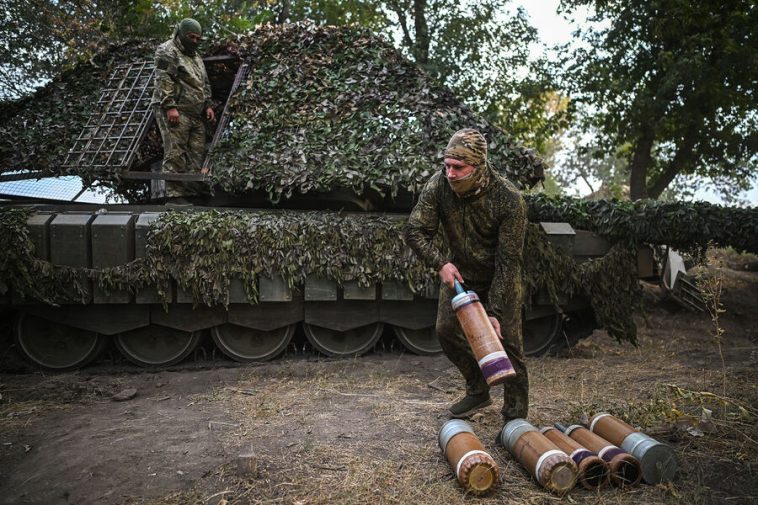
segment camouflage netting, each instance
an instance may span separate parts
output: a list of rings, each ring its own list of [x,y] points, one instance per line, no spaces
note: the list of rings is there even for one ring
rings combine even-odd
[[[698,248],[704,248],[710,245],[721,247],[731,247],[738,251],[758,254],[758,207],[740,208],[726,207],[705,202],[663,202],[651,200],[626,201],[608,200],[591,201],[567,197],[549,197],[543,194],[527,196],[530,222],[567,222],[577,229],[590,230],[604,237],[613,243],[621,241],[630,244],[645,243],[659,245],[668,245],[676,249],[691,252]]]
[[[299,193],[349,188],[360,194],[368,188],[395,195],[399,189],[417,193],[434,170],[441,168],[442,152],[453,132],[464,127],[478,128],[488,138],[491,163],[522,187],[531,187],[542,178],[542,162],[531,152],[519,146],[499,129],[478,117],[446,88],[438,84],[414,64],[405,59],[387,42],[367,30],[356,27],[320,27],[303,23],[290,25],[264,25],[233,44],[224,45],[224,50],[238,53],[251,67],[248,77],[230,104],[233,120],[214,154],[214,181],[229,192],[250,189],[266,190],[273,201]]]
[[[480,118],[381,39],[362,29],[300,25],[264,26],[234,42],[218,43],[212,53],[237,53],[252,66],[250,74],[230,104],[234,119],[214,154],[214,182],[231,193],[263,189],[273,201],[301,193],[348,188],[360,194],[369,189],[391,195],[403,190],[416,193],[433,171],[440,168],[442,151],[452,133],[462,127],[477,127],[488,137],[492,164],[523,187],[531,186],[542,174],[542,161]],[[164,295],[172,278],[199,303],[227,305],[232,278],[242,280],[251,302],[257,302],[256,277],[281,274],[291,286],[299,286],[309,274],[366,284],[398,279],[418,293],[436,281],[435,274],[424,268],[401,242],[402,219],[369,214],[354,215],[331,212],[167,212],[151,227],[147,257],[119,267],[100,271],[55,266],[33,258],[33,246],[25,226],[27,211],[0,209],[0,235],[7,239],[0,261],[0,294],[10,287],[19,295],[54,303],[76,303],[82,300],[84,281],[89,279],[108,289],[126,288],[133,292],[146,285],[157,285]],[[683,203],[587,201],[528,195],[530,221],[567,221],[576,228],[593,230],[615,244],[607,256],[578,265],[569,255],[552,247],[534,224],[527,229],[524,282],[531,293],[544,288],[555,302],[559,293],[588,295],[599,322],[617,339],[636,341],[632,313],[639,305],[640,291],[636,276],[635,248],[638,243],[665,244],[688,251],[712,243],[758,254],[758,210]],[[0,104],[0,172],[27,168],[59,174],[68,148],[81,129],[115,63],[152,59],[155,42],[117,46],[67,72],[25,101]],[[117,184],[117,174],[79,174]]]

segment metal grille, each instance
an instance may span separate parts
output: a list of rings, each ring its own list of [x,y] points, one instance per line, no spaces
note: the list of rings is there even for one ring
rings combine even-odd
[[[133,163],[137,149],[141,142],[153,117],[150,105],[154,86],[154,63],[149,61],[118,65],[107,82],[95,107],[82,131],[67,155],[63,166],[67,168],[88,169],[98,172],[127,170]]]

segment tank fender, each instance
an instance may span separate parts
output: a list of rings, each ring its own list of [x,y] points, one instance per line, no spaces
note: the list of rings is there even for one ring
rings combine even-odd
[[[45,305],[32,305],[21,308],[22,312],[40,317],[61,324],[106,335],[112,335],[150,325],[150,315],[148,306],[140,305],[106,304],[96,305],[68,305],[64,307],[52,307]]]
[[[207,329],[227,322],[227,315],[226,310],[222,307],[214,307],[198,306],[193,309],[192,304],[177,304],[168,306],[168,311],[165,311],[161,305],[154,305],[150,306],[150,320],[154,324],[189,332]]]
[[[374,301],[344,300],[337,302],[309,302],[305,304],[304,319],[306,323],[337,331],[345,331],[379,322],[379,303]]]
[[[272,331],[288,325],[295,324],[303,320],[303,302],[301,298],[288,303],[268,302],[262,302],[256,305],[244,304],[234,304],[230,305],[228,315],[228,322],[240,326],[263,331]]]

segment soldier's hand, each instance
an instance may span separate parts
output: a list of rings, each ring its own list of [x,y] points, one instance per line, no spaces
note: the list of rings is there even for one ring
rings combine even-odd
[[[200,172],[202,173],[200,174],[207,175],[209,173],[209,169],[206,165],[206,167],[202,167]]]
[[[498,338],[502,341],[503,339],[501,332],[500,324],[496,317],[491,317],[491,316],[487,318],[489,319]]]
[[[206,116],[208,121],[213,122],[215,121],[215,114],[212,108],[210,107],[208,107],[206,111]]]
[[[175,108],[171,108],[166,111],[167,119],[169,123],[169,124],[176,125],[179,123],[179,119],[180,115],[178,110]]]
[[[454,289],[454,280],[457,279],[461,283],[465,282],[462,277],[457,268],[453,264],[448,262],[442,266],[438,273],[442,281],[446,284],[452,289]]]

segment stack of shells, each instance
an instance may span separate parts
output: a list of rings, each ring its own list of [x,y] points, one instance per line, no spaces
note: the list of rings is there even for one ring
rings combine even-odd
[[[600,458],[597,454],[587,449],[554,427],[543,427],[540,432],[573,460],[577,466],[578,470],[577,481],[585,488],[589,490],[595,490],[606,485],[609,477],[609,469],[607,463]]]
[[[543,488],[561,497],[579,483],[588,490],[597,490],[609,482],[621,488],[637,485],[642,478],[650,485],[672,480],[679,466],[673,449],[634,429],[626,423],[607,413],[594,415],[590,422],[590,428],[578,425],[566,427],[560,424],[539,430],[523,418],[509,421],[498,434],[497,439]],[[455,472],[457,479],[467,492],[483,494],[493,489],[498,483],[499,468],[491,455],[487,453],[468,422],[455,419],[444,424],[439,434],[439,445]]]
[[[638,484],[641,479],[641,469],[639,461],[633,456],[584,427],[580,425],[573,425],[566,427],[556,423],[556,427],[562,431],[568,436],[582,446],[595,453],[608,464],[611,483],[619,487],[630,487]]]

